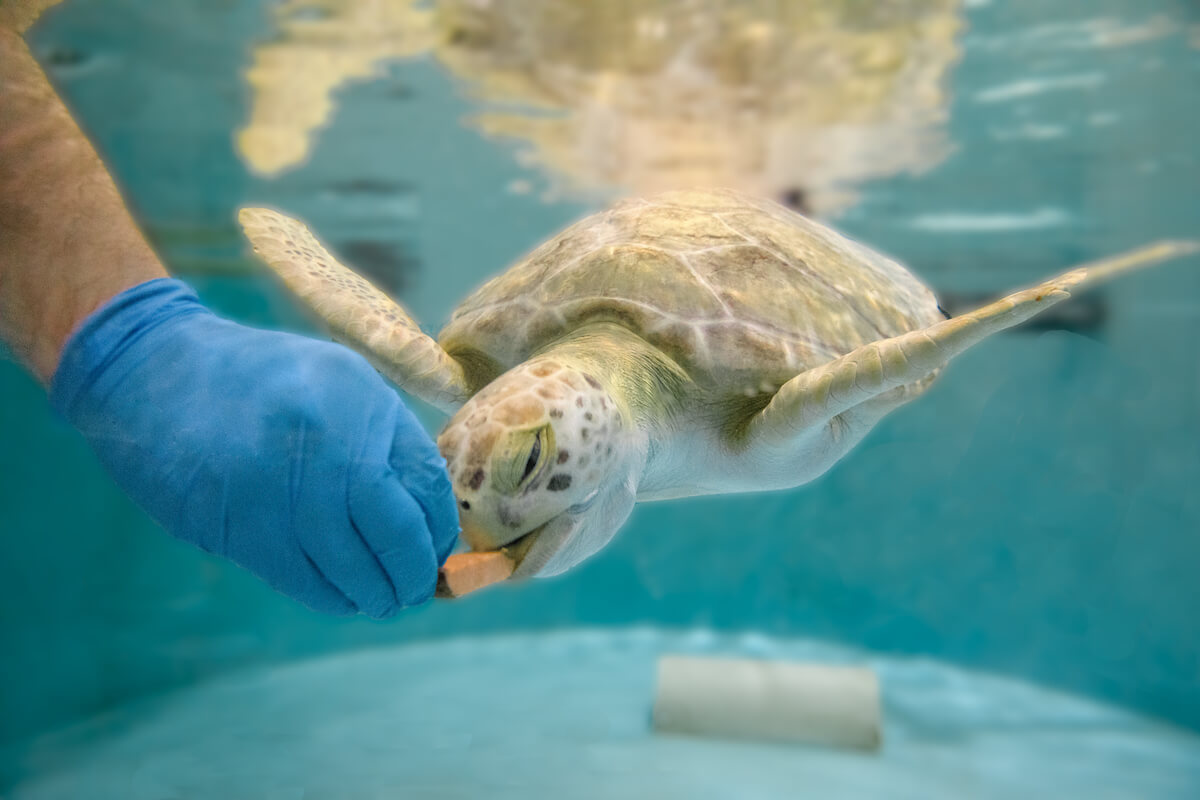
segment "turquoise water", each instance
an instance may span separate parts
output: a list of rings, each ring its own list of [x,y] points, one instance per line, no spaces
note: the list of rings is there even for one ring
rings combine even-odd
[[[1010,676],[1159,718],[1185,729],[1200,729],[1200,584],[1200,357],[1200,263],[1195,258],[1133,277],[1089,299],[1101,323],[1012,332],[966,354],[921,401],[894,414],[826,478],[790,493],[712,498],[642,506],[611,548],[567,576],[412,611],[389,623],[318,618],[235,568],[166,537],[113,487],[79,439],[48,411],[39,388],[10,361],[0,362],[0,741],[10,743],[4,776],[51,782],[121,768],[138,738],[169,729],[172,716],[120,717],[122,734],[98,721],[91,737],[29,741],[32,737],[172,688],[186,691],[163,707],[180,710],[178,736],[212,737],[214,732],[184,715],[225,675],[291,675],[314,686],[359,648],[522,631],[652,626],[816,639],[861,648],[876,658],[914,656]],[[241,202],[273,204],[302,216],[334,243],[353,247],[431,330],[466,290],[622,187],[543,197],[560,182],[550,169],[521,156],[528,145],[483,134],[473,120],[481,107],[458,74],[427,54],[391,59],[342,88],[306,162],[275,176],[256,175],[233,145],[254,101],[243,77],[257,46],[279,35],[266,3],[70,1],[32,33],[35,48],[111,166],[168,264],[217,309],[246,323],[320,333],[311,320],[248,260],[232,217]],[[1200,10],[1186,0],[1066,0],[1055,4],[972,0],[955,7],[961,56],[946,68],[945,149],[914,173],[875,174],[855,185],[854,198],[828,214],[841,229],[899,257],[951,300],[999,293],[1072,263],[1158,238],[1200,235],[1200,168],[1194,134],[1200,118]],[[1076,753],[1101,765],[1115,758],[1102,745],[1080,738]],[[361,662],[368,671],[410,656],[397,649]],[[74,755],[30,760],[28,746]],[[630,776],[647,757],[628,746]],[[347,722],[326,706],[331,731]],[[296,658],[331,657],[290,670]],[[534,717],[520,736],[541,736]],[[440,419],[420,408],[432,432]]]
[[[899,661],[829,644],[705,633],[663,634],[646,628],[617,631],[474,637],[352,653],[233,674],[166,697],[147,700],[42,738],[23,757],[31,775],[12,795],[23,800],[81,797],[128,800],[177,797],[354,798],[739,798],[754,800],[788,797],[941,799],[978,798],[1192,798],[1200,778],[1200,739],[1111,708],[991,675],[977,674],[925,659]],[[870,665],[880,675],[887,719],[881,751],[872,754],[653,734],[648,727],[656,658],[661,653],[718,654]]]

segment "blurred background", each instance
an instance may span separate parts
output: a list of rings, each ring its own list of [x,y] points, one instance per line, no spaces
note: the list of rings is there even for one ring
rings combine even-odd
[[[34,51],[100,150],[167,266],[221,313],[249,324],[325,334],[251,257],[233,218],[239,204],[271,204],[307,220],[342,256],[400,299],[431,332],[469,290],[575,219],[618,197],[683,186],[725,185],[774,198],[901,259],[956,311],[1078,262],[1165,237],[1200,236],[1200,7],[1192,0],[794,0],[389,0],[66,0],[29,32]],[[1200,728],[1200,261],[1194,257],[1125,280],[1073,302],[1052,318],[991,340],[959,359],[925,397],[888,418],[831,473],[801,490],[643,505],[609,549],[567,575],[408,611],[390,623],[320,618],[240,570],[164,535],[113,486],[75,432],[51,413],[37,384],[7,355],[0,365],[0,745],[7,782],[64,765],[35,744],[51,730],[165,691],[323,656],[349,658],[363,647],[478,640],[462,663],[512,654],[487,636],[575,630],[709,631],[713,636],[816,641],[879,658],[910,657],[1017,679],[1160,720],[1185,742]],[[1200,746],[1173,766],[1200,784]],[[413,400],[432,433],[442,420]]]

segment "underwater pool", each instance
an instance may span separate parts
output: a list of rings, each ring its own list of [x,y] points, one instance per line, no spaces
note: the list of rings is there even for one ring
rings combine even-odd
[[[956,360],[925,397],[890,416],[825,477],[794,491],[642,504],[610,547],[567,575],[413,609],[386,623],[318,617],[242,571],[166,536],[105,477],[83,441],[48,409],[41,389],[7,356],[0,371],[0,795],[198,797],[480,796],[781,797],[800,783],[814,796],[1183,798],[1200,794],[1200,582],[1200,259],[1191,256],[1080,297],[1047,321],[1000,335]],[[731,185],[797,206],[907,263],[954,312],[1077,263],[1164,238],[1200,237],[1200,8],[1188,0],[911,0],[868,13],[851,0],[758,3],[291,0],[214,4],[196,0],[64,0],[29,34],[32,47],[102,153],[164,261],[217,311],[248,324],[325,335],[251,256],[234,221],[240,204],[274,205],[306,220],[435,332],[465,293],[570,222],[620,196],[704,183]],[[878,756],[651,736],[646,718],[656,654],[679,649],[871,663],[884,678],[886,745]],[[444,418],[413,400],[431,433]]]
[[[184,691],[147,700],[39,739],[24,758],[29,778],[16,784],[12,796],[24,800],[81,797],[130,800],[171,797],[387,797],[760,798],[800,797],[991,798],[1192,798],[1200,777],[1200,737],[1119,710],[1005,678],[955,668],[934,660],[881,658],[864,651],[818,643],[698,632],[666,634],[645,627],[615,632],[580,632],[472,637],[351,653],[232,674]],[[886,720],[882,750],[864,753],[654,734],[649,725],[656,656],[665,653],[868,664],[880,675]]]

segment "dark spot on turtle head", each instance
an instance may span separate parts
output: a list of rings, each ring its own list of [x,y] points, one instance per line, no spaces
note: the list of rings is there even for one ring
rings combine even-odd
[[[465,510],[470,510],[471,506],[468,500],[462,500],[460,503],[461,508]]]
[[[594,415],[590,412],[586,412],[584,416],[586,420],[590,422],[595,420],[594,419]]]
[[[593,388],[598,390],[602,388],[600,383],[591,375],[585,373],[583,376],[587,383]]]
[[[590,430],[587,428],[583,428],[581,431],[581,437],[584,442],[588,441],[590,434]]]
[[[549,417],[556,419],[561,419],[563,416],[563,411],[558,408],[554,408],[549,411]]]
[[[557,474],[552,476],[547,486],[547,491],[561,491],[567,489],[571,485],[572,479],[571,475],[567,474]]]
[[[581,396],[576,396],[576,406],[582,408],[584,405],[584,398]]]
[[[472,475],[468,485],[471,490],[478,490],[482,484],[482,483],[485,478],[485,471],[482,469],[477,469],[475,473]]]
[[[811,208],[809,205],[806,192],[802,188],[796,187],[786,189],[782,194],[781,199],[782,204],[793,210],[806,215],[811,213]]]
[[[563,449],[558,452],[557,459],[557,464],[562,464],[566,462],[569,458],[569,452],[565,449]]]
[[[605,455],[607,456],[611,456],[612,454],[613,449],[611,445],[606,446]]]
[[[500,505],[497,509],[498,515],[502,524],[509,528],[514,529],[522,527],[522,521],[521,517],[515,514],[512,509],[505,505]]]

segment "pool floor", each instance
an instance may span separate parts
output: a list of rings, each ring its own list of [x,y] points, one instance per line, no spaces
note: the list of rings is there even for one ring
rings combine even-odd
[[[1035,686],[925,660],[897,660],[812,641],[629,629],[463,638],[358,652],[232,674],[192,688],[148,700],[42,737],[6,753],[9,797],[27,800],[57,798],[305,798],[793,798],[1192,798],[1200,796],[1200,737],[1126,712]],[[662,736],[649,728],[656,660],[663,653],[729,655],[871,665],[881,677],[885,711],[884,747],[873,755],[796,746]]]

